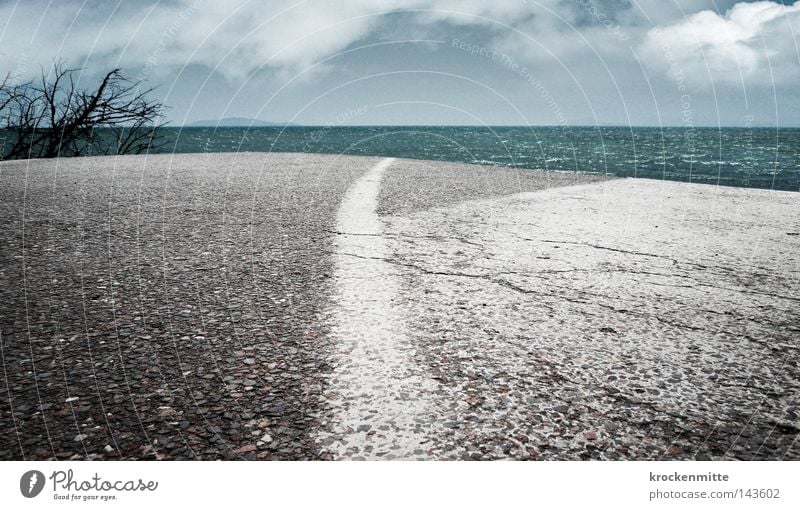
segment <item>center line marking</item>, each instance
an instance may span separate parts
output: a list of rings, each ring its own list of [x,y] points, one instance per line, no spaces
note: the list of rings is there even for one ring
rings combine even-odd
[[[334,362],[335,368],[326,391],[333,413],[330,422],[317,437],[323,449],[335,458],[356,459],[403,459],[424,458],[423,445],[434,419],[429,399],[436,390],[437,383],[424,375],[414,360],[414,349],[409,340],[404,309],[399,302],[400,278],[394,266],[385,260],[392,255],[383,234],[383,224],[376,212],[382,177],[395,158],[386,158],[372,168],[355,183],[347,193],[338,211],[337,218],[334,262],[334,279],[336,287],[331,316],[331,333],[338,346]]]

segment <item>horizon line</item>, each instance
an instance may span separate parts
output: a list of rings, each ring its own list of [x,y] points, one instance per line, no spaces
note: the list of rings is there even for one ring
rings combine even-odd
[[[800,124],[780,126],[772,125],[753,125],[749,126],[735,125],[699,125],[691,126],[667,124],[663,125],[633,124],[628,125],[622,124],[596,124],[553,125],[543,124],[539,125],[525,124],[360,124],[346,125],[324,124],[303,124],[288,122],[284,124],[272,121],[271,125],[246,124],[236,125],[194,125],[190,124],[176,125],[164,125],[165,128],[289,128],[307,127],[322,128],[354,128],[393,127],[397,128],[420,127],[503,128],[601,128],[609,127],[620,128],[652,128],[656,129],[671,128],[700,129],[800,129]]]

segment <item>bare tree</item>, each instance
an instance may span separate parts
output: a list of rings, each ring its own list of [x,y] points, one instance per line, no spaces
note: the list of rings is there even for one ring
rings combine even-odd
[[[108,72],[94,91],[78,90],[74,75],[80,70],[67,68],[57,62],[50,73],[42,71],[40,80],[16,84],[11,84],[8,76],[0,84],[0,128],[6,136],[0,150],[0,159],[11,159],[108,154],[140,153],[160,147],[163,143],[159,130],[163,125],[163,104],[148,98],[154,89],[141,89],[140,84],[124,77],[119,68]]]

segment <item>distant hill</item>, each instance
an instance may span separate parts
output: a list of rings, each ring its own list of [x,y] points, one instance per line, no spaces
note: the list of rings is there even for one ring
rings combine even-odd
[[[275,127],[290,126],[297,125],[290,123],[280,123],[241,117],[227,117],[222,119],[210,120],[202,120],[193,122],[187,125],[190,127],[267,127],[271,126]]]

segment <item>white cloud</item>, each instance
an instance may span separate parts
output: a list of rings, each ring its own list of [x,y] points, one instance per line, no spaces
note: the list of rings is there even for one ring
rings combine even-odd
[[[0,34],[0,69],[9,69],[13,72],[35,74],[39,65],[47,65],[55,58],[67,58],[72,65],[82,66],[87,61],[100,67],[120,65],[154,74],[169,72],[188,64],[200,64],[217,69],[230,78],[239,79],[262,66],[295,72],[339,52],[380,29],[382,14],[396,10],[421,11],[405,18],[434,34],[436,24],[444,22],[459,25],[480,25],[495,33],[508,34],[507,25],[514,26],[537,16],[553,20],[549,10],[568,14],[576,9],[575,3],[558,0],[519,1],[451,0],[311,0],[291,2],[276,0],[153,0],[148,4],[128,2],[72,1],[19,0],[0,4],[0,20],[8,20],[5,31]]]
[[[641,49],[649,65],[674,75],[679,74],[693,85],[708,85],[713,82],[742,83],[749,85],[771,85],[797,79],[800,74],[800,56],[798,50],[797,32],[800,28],[800,0],[793,5],[785,5],[769,1],[751,3],[739,2],[723,15],[710,11],[697,12],[676,23],[649,30]]]
[[[710,10],[684,16],[721,0],[638,0],[629,4],[600,0],[500,0],[489,2],[482,0],[312,0],[292,2],[277,0],[153,0],[148,4],[128,2],[22,0],[0,3],[0,20],[9,20],[0,36],[0,69],[21,77],[30,76],[57,57],[66,58],[71,65],[102,69],[121,64],[130,74],[143,73],[157,81],[187,65],[197,64],[217,69],[234,82],[263,66],[293,74],[377,33],[387,18],[382,14],[395,10],[426,10],[402,19],[416,23],[408,32],[436,35],[440,23],[478,26],[496,48],[522,61],[562,58],[566,65],[577,65],[580,58],[596,59],[595,50],[602,58],[628,57],[627,46],[639,43],[651,22],[665,24],[662,28],[648,32],[643,49],[655,66],[665,69],[670,65],[661,45],[666,41],[686,74],[704,75],[706,61],[717,79],[738,79],[739,68],[747,76],[764,74],[767,56],[775,63],[793,62],[792,70],[778,69],[780,80],[798,69],[789,22],[797,17],[800,5],[784,6],[772,2],[738,3],[723,17]],[[503,26],[512,26],[528,36],[523,37]],[[760,34],[764,34],[767,48],[763,49]]]
[[[0,55],[0,66],[13,69],[22,61],[28,68],[47,63],[56,57],[68,58],[71,64],[80,65],[86,59],[99,61],[104,65],[142,66],[154,70],[174,69],[189,64],[201,64],[218,69],[230,77],[239,77],[263,65],[300,68],[342,49],[367,34],[375,19],[372,15],[384,10],[368,0],[350,0],[343,2],[308,1],[294,4],[278,1],[245,1],[180,0],[145,6],[123,3],[115,11],[107,4],[84,4],[76,2],[59,2],[45,10],[44,2],[8,3],[0,6],[0,19],[10,19],[7,31],[0,36],[5,55]]]

